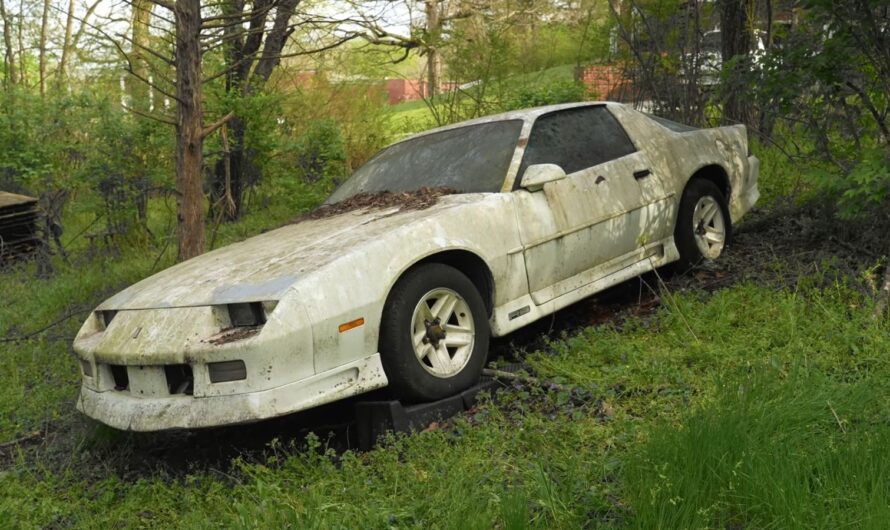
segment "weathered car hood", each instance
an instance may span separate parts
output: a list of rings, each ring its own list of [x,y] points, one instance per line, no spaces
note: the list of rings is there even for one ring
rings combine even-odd
[[[439,203],[423,211],[410,210],[402,211],[398,207],[370,210],[357,210],[330,217],[291,224],[216,250],[171,267],[137,283],[105,301],[98,309],[142,309],[212,305],[250,301],[277,300],[299,279],[351,251],[356,251],[369,241],[374,241],[413,220],[427,217],[454,205],[473,201],[470,195],[442,197]]]

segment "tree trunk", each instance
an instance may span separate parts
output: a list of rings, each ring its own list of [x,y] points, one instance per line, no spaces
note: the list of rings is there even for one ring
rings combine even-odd
[[[80,24],[79,28],[69,41],[66,36],[67,47],[63,48],[63,53],[60,65],[60,76],[67,76],[71,61],[71,56],[75,53],[78,48],[80,40],[86,30],[93,26],[88,21],[102,2],[102,0],[95,0],[93,4],[89,6],[85,14],[78,19]],[[68,24],[72,23],[73,18],[69,16]],[[75,0],[71,0],[71,5],[74,5]]]
[[[67,12],[64,38],[62,46],[62,51],[56,75],[57,82],[60,82],[68,77],[68,65],[72,51],[72,47],[73,29],[75,16],[76,0],[69,0],[68,12]]]
[[[41,96],[45,96],[46,82],[46,71],[47,39],[47,34],[48,18],[50,6],[50,0],[44,0],[42,10],[40,31],[38,47],[38,63],[39,91]]]
[[[279,0],[273,25],[266,37],[263,51],[254,71],[253,81],[258,89],[268,81],[274,69],[280,62],[280,56],[288,38],[294,30],[290,25],[290,20],[300,0]]]
[[[221,218],[227,221],[237,220],[242,210],[242,198],[244,186],[247,176],[243,170],[245,166],[243,158],[245,154],[244,144],[245,130],[244,120],[239,116],[235,116],[228,122],[227,127],[229,132],[228,141],[228,148],[215,166],[213,180],[211,187],[211,210],[213,218]]]
[[[236,220],[240,214],[241,198],[240,194],[241,174],[241,162],[243,135],[243,120],[237,115],[227,125],[229,131],[228,148],[215,166],[210,189],[210,210],[212,218],[230,221]],[[224,37],[226,41],[225,58],[228,67],[225,86],[226,93],[241,95],[244,76],[253,62],[246,57],[244,53],[256,53],[261,43],[261,33],[250,33],[245,44],[243,26],[231,24],[224,27]],[[244,9],[244,0],[229,0],[221,5],[223,14],[230,17],[241,16]],[[263,11],[249,18],[250,29],[261,28],[265,20],[265,4],[261,0],[253,8]],[[252,50],[246,50],[249,45]],[[237,186],[238,192],[233,191]]]
[[[176,177],[178,194],[178,222],[179,260],[186,260],[203,253],[205,244],[204,219],[204,198],[202,182],[203,142],[201,87],[201,54],[199,35],[201,25],[200,0],[177,0],[174,9],[176,29],[175,57],[177,68],[176,93],[178,101],[176,133],[177,139],[176,162]]]
[[[426,14],[427,46],[426,52],[427,58],[427,97],[432,98],[439,94],[440,82],[439,72],[440,68],[440,59],[438,51],[439,40],[441,33],[441,17],[438,0],[426,0],[425,5]]]
[[[290,21],[301,0],[279,0],[275,9],[275,16],[263,42],[263,29],[266,25],[268,0],[259,0],[252,5],[248,4],[248,8],[253,10],[254,16],[245,17],[249,22],[246,39],[242,28],[234,26],[227,27],[225,37],[228,43],[226,59],[230,69],[226,79],[226,93],[246,98],[264,86],[280,62],[280,56],[292,31]],[[243,192],[260,178],[252,155],[245,145],[247,124],[242,116],[235,116],[229,123],[229,152],[215,167],[212,186],[211,205],[222,208],[223,218],[228,221],[236,220],[242,215]],[[244,0],[229,0],[224,6],[224,13],[230,16],[244,12],[245,4]]]
[[[873,318],[877,320],[883,320],[887,311],[888,303],[890,303],[890,263],[886,263],[878,293],[876,293],[876,301],[874,309]],[[890,214],[885,216],[885,223],[890,222]],[[889,251],[887,256],[890,256],[890,252]]]
[[[143,111],[150,111],[149,96],[150,87],[144,82],[138,79],[149,79],[149,71],[146,50],[150,44],[149,26],[153,4],[150,0],[131,0],[132,10],[132,44],[131,59],[133,72],[137,79],[132,82],[132,87],[129,91],[133,108]]]
[[[17,76],[15,60],[15,52],[13,47],[12,34],[13,28],[7,12],[4,0],[0,0],[0,19],[2,19],[4,44],[5,48],[5,64],[6,68],[5,77],[6,88],[11,89],[17,82]]]
[[[750,106],[746,103],[745,96],[742,92],[743,83],[739,76],[744,73],[751,46],[751,35],[748,20],[748,14],[753,0],[719,0],[718,5],[720,16],[722,62],[725,68],[735,59],[733,63],[733,71],[726,77],[727,81],[724,85],[724,96],[723,115],[725,120],[750,125]]]
[[[149,0],[131,0],[132,11],[131,38],[132,43],[131,64],[135,78],[131,77],[128,84],[128,89],[131,107],[147,114],[152,111],[152,87],[142,80],[146,80],[150,78],[147,50],[151,44],[149,30],[154,3]],[[147,161],[143,158],[136,173],[130,176],[133,181],[133,187],[136,191],[134,199],[137,211],[137,220],[141,228],[145,233],[149,233],[147,216],[149,179],[146,174]]]
[[[17,30],[17,37],[19,50],[18,55],[19,61],[18,70],[20,78],[19,83],[23,88],[27,88],[28,84],[28,79],[27,68],[25,62],[26,58],[25,49],[26,51],[23,30],[25,15],[25,6],[23,1],[19,7],[19,22]]]

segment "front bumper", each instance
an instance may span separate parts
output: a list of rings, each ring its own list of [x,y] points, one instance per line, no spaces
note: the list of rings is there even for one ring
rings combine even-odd
[[[117,429],[135,431],[152,431],[208,427],[246,423],[279,416],[307,409],[386,386],[388,382],[383,370],[379,352],[367,357],[303,379],[267,390],[240,394],[199,397],[184,395],[174,395],[163,397],[137,397],[125,391],[109,390],[99,391],[83,386],[76,407],[88,416]]]

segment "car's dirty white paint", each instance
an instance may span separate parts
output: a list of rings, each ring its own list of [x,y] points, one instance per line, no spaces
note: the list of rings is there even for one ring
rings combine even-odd
[[[525,123],[501,192],[448,195],[426,210],[379,209],[360,210],[288,225],[176,265],[134,285],[102,303],[97,309],[118,311],[106,329],[98,313],[90,315],[73,343],[78,356],[90,364],[92,376],[85,375],[77,407],[89,416],[120,429],[144,431],[241,423],[287,414],[388,385],[378,349],[378,330],[387,296],[400,275],[419,262],[452,250],[472,254],[486,264],[492,281],[490,324],[494,336],[505,334],[603,289],[679,258],[672,234],[680,196],[688,180],[698,169],[716,164],[730,177],[730,213],[734,223],[757,202],[758,160],[748,156],[745,130],[740,126],[675,133],[624,105],[609,103],[608,107],[627,131],[638,152],[543,184],[537,192],[517,187],[518,169],[535,117],[573,104],[517,112],[475,120],[523,119]],[[230,324],[226,303],[266,302],[267,321],[255,336],[220,344],[215,340]],[[193,395],[171,395],[165,380],[164,365],[189,365],[194,373]],[[245,380],[211,383],[208,363],[242,359],[248,372]],[[131,381],[128,390],[115,390],[110,365],[126,366]],[[364,318],[363,324],[341,333],[339,325]],[[637,180],[634,173],[646,168],[651,173]]]

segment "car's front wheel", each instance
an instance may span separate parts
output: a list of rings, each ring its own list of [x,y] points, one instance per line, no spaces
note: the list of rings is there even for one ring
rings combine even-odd
[[[478,381],[487,356],[489,337],[489,331],[484,302],[474,285],[463,273],[447,265],[430,262],[410,270],[397,282],[387,300],[381,324],[380,349],[384,368],[392,389],[400,399],[415,400],[435,400],[455,394],[469,387]]]
[[[675,241],[680,254],[680,265],[689,268],[695,266],[703,260],[716,260],[723,252],[731,237],[731,222],[725,197],[718,187],[712,182],[700,179],[690,181],[683,193],[679,207],[678,217],[675,229]]]

